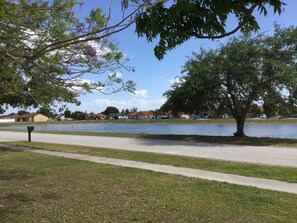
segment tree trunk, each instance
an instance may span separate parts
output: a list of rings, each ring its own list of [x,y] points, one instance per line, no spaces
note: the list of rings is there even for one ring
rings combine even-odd
[[[244,129],[245,121],[245,117],[238,117],[236,118],[237,128],[237,132],[235,133],[234,134],[235,137],[243,137],[245,136]]]

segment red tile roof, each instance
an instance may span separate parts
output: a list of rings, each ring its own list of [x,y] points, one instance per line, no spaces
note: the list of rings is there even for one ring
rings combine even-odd
[[[128,115],[130,116],[150,116],[154,115],[154,112],[150,111],[138,111],[140,112],[135,112]]]

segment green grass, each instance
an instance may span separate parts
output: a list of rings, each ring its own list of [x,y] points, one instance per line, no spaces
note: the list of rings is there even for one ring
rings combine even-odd
[[[272,222],[296,222],[297,216],[297,195],[253,188],[166,174],[156,173],[149,171],[98,164],[88,162],[22,152],[0,150],[0,223],[48,222],[169,222]]]
[[[77,146],[52,144],[32,142],[31,143],[25,142],[4,142],[8,145],[14,145],[48,150],[65,152],[86,154],[91,155],[105,157],[139,161],[143,162],[170,165],[180,167],[185,167],[204,170],[226,173],[254,177],[272,179],[290,182],[297,183],[297,168],[293,168],[274,166],[266,166],[244,163],[240,163],[207,159],[186,157],[180,156],[158,154],[141,152],[127,151],[112,149],[106,149],[90,147]]]

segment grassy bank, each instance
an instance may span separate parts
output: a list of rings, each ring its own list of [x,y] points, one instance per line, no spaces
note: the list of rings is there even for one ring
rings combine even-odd
[[[0,222],[94,222],[262,222],[295,222],[297,218],[297,195],[277,192],[210,181],[201,180],[140,170],[66,159],[23,152],[7,151],[0,150],[1,161],[0,166]]]
[[[1,144],[22,146],[26,147],[56,151],[85,154],[103,157],[114,158],[138,161],[158,164],[169,165],[179,167],[186,167],[191,168],[211,171],[246,176],[278,180],[297,183],[297,168],[293,168],[272,166],[264,166],[252,164],[231,162],[198,158],[185,157],[181,156],[168,155],[140,152],[127,151],[112,149],[106,149],[90,147],[77,146],[40,143],[32,142],[34,143],[24,142],[6,142]]]

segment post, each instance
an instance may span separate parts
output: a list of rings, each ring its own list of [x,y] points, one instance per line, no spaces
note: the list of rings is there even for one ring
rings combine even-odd
[[[28,134],[28,142],[31,142],[31,133],[34,129],[34,126],[27,126]]]

